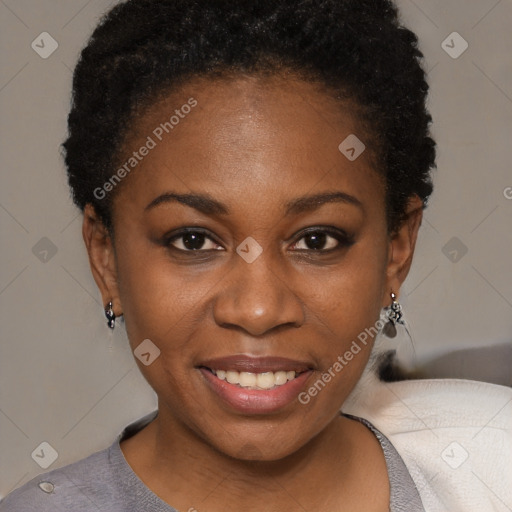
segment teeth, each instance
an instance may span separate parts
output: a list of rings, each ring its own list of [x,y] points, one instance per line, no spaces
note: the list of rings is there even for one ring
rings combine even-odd
[[[241,387],[251,389],[270,389],[276,386],[280,386],[296,378],[297,375],[295,371],[282,371],[257,373],[232,371],[216,370],[211,370],[219,379],[224,380],[231,384],[238,385]]]
[[[255,373],[241,372],[240,374],[239,372],[239,377],[238,384],[243,387],[251,387],[251,388],[256,386],[257,381],[259,381],[259,374],[257,377]]]
[[[257,386],[261,389],[269,389],[275,386],[276,385],[276,381],[275,376],[273,372],[266,372],[257,375]]]
[[[226,372],[226,380],[231,384],[239,384],[240,378],[240,373],[235,371],[230,371]]]

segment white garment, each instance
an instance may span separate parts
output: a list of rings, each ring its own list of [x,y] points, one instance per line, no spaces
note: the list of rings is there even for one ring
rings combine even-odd
[[[342,411],[368,420],[389,439],[403,459],[420,493],[426,512],[512,512],[512,389],[504,386],[474,381],[454,379],[409,380],[390,383],[381,382],[374,373],[366,371],[354,390],[342,407]]]

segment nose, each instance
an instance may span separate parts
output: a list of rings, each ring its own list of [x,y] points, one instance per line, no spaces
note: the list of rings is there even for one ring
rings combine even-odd
[[[216,298],[214,305],[214,317],[217,324],[223,327],[241,329],[253,336],[259,336],[281,327],[300,327],[304,322],[304,311],[299,297],[294,293],[282,272],[262,255],[255,261],[249,264],[240,258],[235,262],[236,267],[228,275],[226,279],[222,284],[222,290]]]

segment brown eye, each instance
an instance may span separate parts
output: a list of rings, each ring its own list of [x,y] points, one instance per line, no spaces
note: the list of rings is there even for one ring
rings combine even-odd
[[[312,232],[303,237],[297,244],[297,249],[322,250],[326,250],[334,248],[338,245],[338,241],[334,238],[322,232]]]
[[[352,244],[353,242],[350,237],[342,232],[333,232],[325,230],[317,229],[316,230],[312,230],[304,234],[292,247],[294,250],[327,251],[345,247]]]
[[[173,236],[167,240],[166,244],[171,246],[176,249],[187,252],[194,251],[219,250],[220,246],[211,239],[208,235],[201,231],[187,230],[189,231],[184,231]]]

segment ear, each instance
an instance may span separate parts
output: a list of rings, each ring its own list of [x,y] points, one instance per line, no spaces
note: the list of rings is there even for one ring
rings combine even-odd
[[[395,293],[398,297],[401,286],[408,274],[411,266],[416,242],[419,228],[423,217],[423,202],[416,194],[409,199],[405,214],[405,218],[396,231],[390,235],[387,270],[387,287],[383,301],[383,306],[389,305],[391,291]]]
[[[93,276],[102,296],[103,305],[106,307],[111,300],[113,304],[113,309],[116,316],[122,315],[122,309],[117,282],[117,270],[115,258],[115,251],[111,237],[108,231],[105,227],[91,204],[87,204],[84,209],[84,214],[82,230],[83,237],[87,250],[91,269]]]

